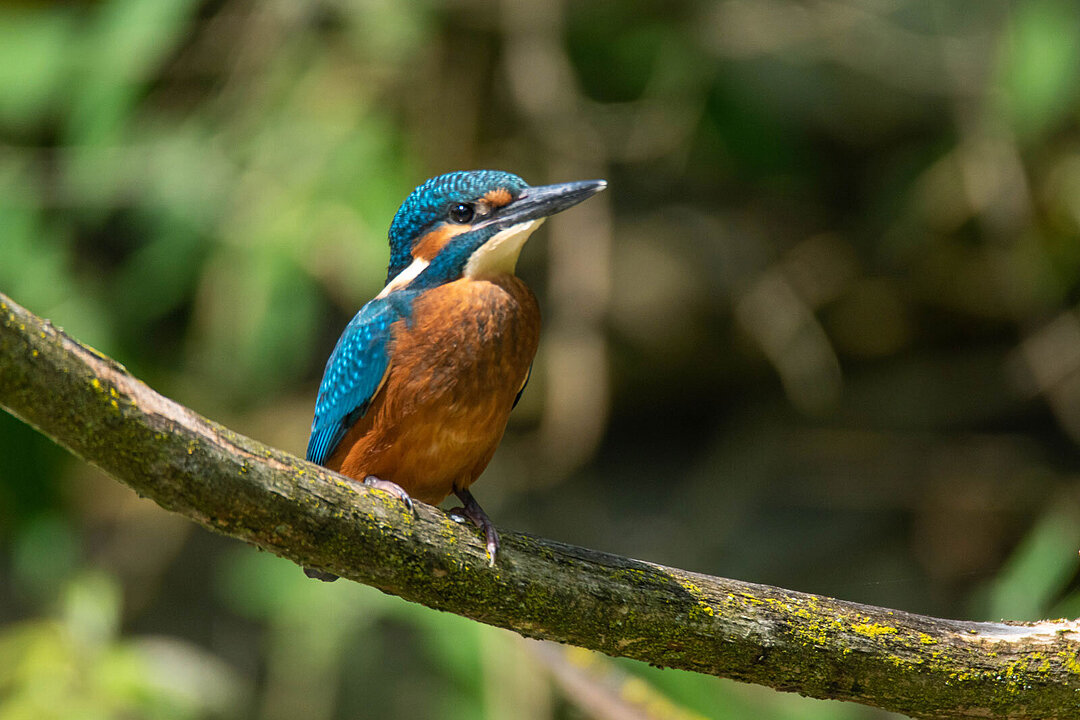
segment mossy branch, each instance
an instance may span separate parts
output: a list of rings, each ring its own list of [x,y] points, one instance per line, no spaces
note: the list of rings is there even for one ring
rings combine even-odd
[[[0,294],[0,405],[142,495],[213,530],[253,544],[306,566],[323,569],[416,602],[534,637],[565,642],[658,665],[728,677],[819,698],[849,700],[927,718],[1074,718],[1080,716],[1080,626],[1076,622],[984,623],[943,620],[776,588],[696,574],[506,531],[496,568],[488,568],[482,543],[471,528],[453,523],[442,511],[419,503],[416,518],[388,495],[364,489],[338,475],[233,432],[156,393],[116,363]]]

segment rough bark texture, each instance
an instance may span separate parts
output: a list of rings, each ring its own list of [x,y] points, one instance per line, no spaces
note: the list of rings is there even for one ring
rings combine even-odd
[[[440,510],[420,504],[417,518],[384,493],[367,491],[342,477],[233,432],[154,392],[114,361],[81,344],[0,294],[0,405],[146,497],[213,530],[247,541],[305,566],[321,568],[416,602],[535,637],[560,641],[654,664],[727,677],[815,697],[855,701],[924,718],[996,717],[1080,718],[1080,624],[1061,620],[1036,623],[984,623],[944,620],[764,586],[696,574],[506,531],[496,568],[488,568],[481,540],[471,528],[454,523]]]

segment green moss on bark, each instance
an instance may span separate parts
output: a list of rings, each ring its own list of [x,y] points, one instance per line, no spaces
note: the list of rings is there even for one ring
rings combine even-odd
[[[540,638],[552,639],[648,662],[743,680],[816,697],[851,700],[926,718],[997,717],[1080,717],[1080,646],[1077,623],[1057,621],[1033,625],[972,623],[936,619],[753,584],[704,576],[505,531],[497,566],[489,569],[481,540],[471,527],[455,524],[442,512],[418,502],[415,518],[397,500],[230,431],[155,393],[101,353],[78,343],[0,294],[0,405],[145,496],[208,527],[309,566],[327,570],[420,603]]]

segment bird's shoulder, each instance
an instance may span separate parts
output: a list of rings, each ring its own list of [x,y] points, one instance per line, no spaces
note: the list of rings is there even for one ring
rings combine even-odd
[[[308,460],[322,464],[330,455],[352,422],[364,414],[383,381],[389,364],[389,348],[394,323],[407,318],[411,310],[406,298],[392,294],[369,302],[361,308],[344,329],[326,365],[318,394],[307,454]]]

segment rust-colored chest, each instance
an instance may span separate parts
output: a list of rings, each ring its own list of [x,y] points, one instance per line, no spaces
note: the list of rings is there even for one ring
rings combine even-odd
[[[540,313],[534,295],[521,280],[509,274],[486,280],[463,279],[429,290],[415,300],[410,319],[394,324],[388,374],[366,415],[353,426],[326,465],[360,480],[370,474],[397,483],[417,499],[437,504],[456,488],[467,488],[484,470],[501,439],[514,400],[526,378],[539,342]]]

